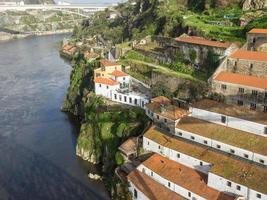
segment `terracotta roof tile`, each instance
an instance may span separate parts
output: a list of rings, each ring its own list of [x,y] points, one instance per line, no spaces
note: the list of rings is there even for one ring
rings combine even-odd
[[[221,125],[202,120],[192,117],[187,116],[182,118],[177,125],[176,128],[189,132],[208,138],[228,144],[237,147],[244,149],[261,154],[267,156],[267,137],[260,136],[236,129]]]
[[[185,166],[181,164],[168,159],[158,154],[154,154],[147,160],[142,163],[142,164],[161,176],[162,177],[178,185],[191,191],[196,194],[205,198],[205,199],[228,200],[233,200],[236,198],[223,193],[216,190],[207,186],[207,180],[208,178],[206,174],[200,172]]]
[[[233,157],[213,150],[207,147],[204,147],[195,143],[194,144],[188,141],[173,135],[169,135],[169,133],[163,131],[156,127],[152,127],[145,133],[144,137],[150,139],[159,144],[163,146],[177,151],[198,159],[204,161],[213,165],[210,171],[211,172],[227,179],[236,183],[246,186],[255,190],[262,193],[267,194],[267,170],[265,167],[261,167],[255,164],[250,163]],[[172,174],[172,178],[176,178],[178,176],[173,176],[174,172],[170,174]],[[172,171],[171,166],[168,171]]]
[[[202,37],[192,36],[183,36],[181,37],[175,38],[176,41],[179,42],[189,43],[201,45],[216,47],[222,48],[226,48],[230,47],[232,43],[228,42],[213,41],[209,40],[206,39]]]
[[[138,138],[136,137],[132,137],[134,138],[130,138],[123,143],[119,148],[119,150],[123,152],[123,153],[127,155],[128,154],[132,154],[136,152],[137,151],[138,143]]]
[[[235,105],[230,105],[220,102],[208,99],[203,99],[201,100],[196,102],[192,104],[193,109],[194,108],[197,108],[205,110],[212,112],[218,113],[242,119],[249,121],[252,121],[258,123],[267,125],[267,113],[262,112],[258,111],[252,110]]]
[[[84,53],[84,57],[87,59],[94,58],[99,58],[100,57],[99,54],[92,52],[87,51]]]
[[[260,61],[267,62],[267,54],[266,52],[252,51],[240,50],[238,50],[236,51],[228,57],[230,58],[239,59],[247,60]]]
[[[252,33],[261,34],[267,34],[267,29],[260,29],[255,28],[251,29],[248,33]]]
[[[107,60],[101,60],[100,62],[102,66],[109,67],[114,66],[118,66],[119,64],[115,62]]]
[[[255,76],[245,75],[235,73],[227,72],[220,72],[215,78],[216,81],[220,81],[222,82],[229,83],[246,86],[263,89],[267,89],[267,78],[263,78]]]
[[[159,97],[158,97],[151,100],[151,103],[146,104],[145,106],[152,112],[169,119],[173,120],[177,120],[181,118],[183,116],[188,114],[189,113],[188,110],[183,109],[173,104],[172,103],[170,100],[165,97],[161,97],[163,96]]]
[[[114,70],[111,74],[117,77],[119,77],[130,76],[128,74],[122,71],[118,70]]]
[[[174,192],[168,189],[164,186],[152,179],[147,175],[141,172],[136,169],[136,170],[133,171],[127,176],[128,180],[132,182],[135,186],[139,190],[144,194],[151,200],[185,200],[185,199]]]
[[[99,83],[107,85],[116,85],[119,83],[113,80],[108,78],[96,77],[95,79],[95,83]]]

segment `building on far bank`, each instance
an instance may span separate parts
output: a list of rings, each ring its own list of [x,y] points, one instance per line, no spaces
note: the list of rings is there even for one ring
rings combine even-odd
[[[254,51],[262,51],[267,52],[267,29],[257,29],[255,28],[251,30],[247,33],[247,50]]]

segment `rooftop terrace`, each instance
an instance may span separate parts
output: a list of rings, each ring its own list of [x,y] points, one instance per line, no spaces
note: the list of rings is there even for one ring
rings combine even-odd
[[[148,138],[161,145],[193,157],[204,161],[213,164],[210,172],[218,175],[239,184],[246,186],[255,190],[262,193],[267,194],[267,168],[252,164],[246,161],[236,159],[230,155],[223,154],[206,147],[196,144],[169,134],[155,127],[151,127],[145,134],[144,137]]]
[[[223,193],[216,190],[207,186],[207,175],[197,171],[178,163],[161,156],[158,154],[154,154],[148,159],[142,163],[142,164],[161,176],[166,179],[178,185],[191,191],[200,196],[204,197],[205,199],[228,200],[233,200],[236,198]]]
[[[136,170],[133,171],[127,176],[128,180],[132,182],[137,188],[139,190],[149,198],[149,199],[154,200],[160,200],[165,199],[165,200],[169,199],[174,200],[185,200],[185,199],[174,192],[168,189],[164,186],[155,181],[145,174],[141,172],[136,169]]]
[[[230,105],[220,102],[208,99],[204,99],[197,102],[192,105],[193,108],[197,108],[205,110],[212,112],[218,113],[242,119],[255,122],[261,124],[267,125],[267,113],[256,111],[248,109],[235,105]]]
[[[267,156],[267,138],[235,129],[206,121],[191,117],[183,117],[179,122],[176,127],[180,129],[205,137],[212,139],[231,145]]]
[[[146,105],[147,108],[154,113],[158,114],[159,115],[172,120],[176,120],[182,117],[183,116],[188,114],[188,111],[177,106],[172,103],[168,98],[160,96],[151,100],[151,103],[147,104]]]

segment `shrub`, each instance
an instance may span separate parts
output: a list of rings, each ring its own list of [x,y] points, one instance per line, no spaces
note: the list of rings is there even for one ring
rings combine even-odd
[[[118,165],[122,165],[124,162],[124,158],[120,152],[116,152],[115,156],[116,164]]]

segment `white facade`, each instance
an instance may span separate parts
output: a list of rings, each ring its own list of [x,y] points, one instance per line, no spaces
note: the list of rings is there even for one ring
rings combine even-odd
[[[175,131],[175,135],[182,138],[196,142],[206,146],[208,146],[224,152],[228,153],[241,157],[245,159],[251,160],[258,163],[265,165],[267,165],[267,156],[261,155],[257,153],[237,147],[232,145],[226,144],[222,142],[205,137],[186,131],[176,128]]]
[[[95,91],[96,95],[100,95],[110,99],[112,98],[112,93],[110,92],[114,91],[119,88],[119,84],[115,85],[109,85],[101,83],[95,83]]]
[[[133,197],[132,199],[135,200],[149,200],[149,198],[143,193],[139,190],[137,188],[130,180],[129,182],[129,186],[128,188],[130,192],[131,192]]]
[[[248,199],[249,200],[267,200],[267,195],[265,194],[260,193],[247,187],[231,181],[212,173],[209,173],[208,180],[208,186],[220,191],[222,191],[236,194],[244,197]]]
[[[150,101],[147,98],[137,94],[131,93],[122,93],[115,91],[117,90],[112,90],[109,98],[113,101],[129,105],[136,106],[143,108],[144,108],[145,104],[146,104]]]
[[[226,126],[233,128],[251,133],[262,136],[267,137],[267,125],[261,124],[254,122],[238,118],[233,117],[218,113],[211,112],[209,111],[191,107],[190,110],[192,112],[192,116],[196,118],[208,121],[214,123]],[[225,116],[225,123],[222,122],[222,118],[224,118]]]
[[[163,146],[145,137],[143,137],[143,148],[148,151],[154,152],[166,157],[171,160],[175,161],[182,164],[186,166],[197,170],[202,172],[206,174],[208,174],[209,171],[211,167],[211,164],[206,162],[187,155],[177,151]]]
[[[137,168],[139,171],[147,175],[151,178],[153,179],[162,185],[176,193],[185,198],[189,200],[204,200],[206,199],[196,194],[191,191],[180,186],[176,184],[175,183],[168,180],[156,173],[152,171],[152,170],[141,164]]]
[[[267,195],[258,192],[240,184],[235,183],[227,179],[214,174],[210,172],[209,172],[212,166],[211,164],[187,155],[169,148],[161,145],[145,137],[143,137],[143,148],[146,150],[154,152],[159,154],[184,165],[202,172],[208,174],[208,186],[222,192],[227,192],[232,193],[246,197],[247,197],[248,200],[267,200]],[[227,183],[231,182],[232,187],[229,187]],[[261,195],[261,198],[256,198],[257,195]],[[179,157],[176,155],[179,154]],[[240,190],[238,190],[239,188],[240,186]],[[202,162],[201,164],[199,163]]]

